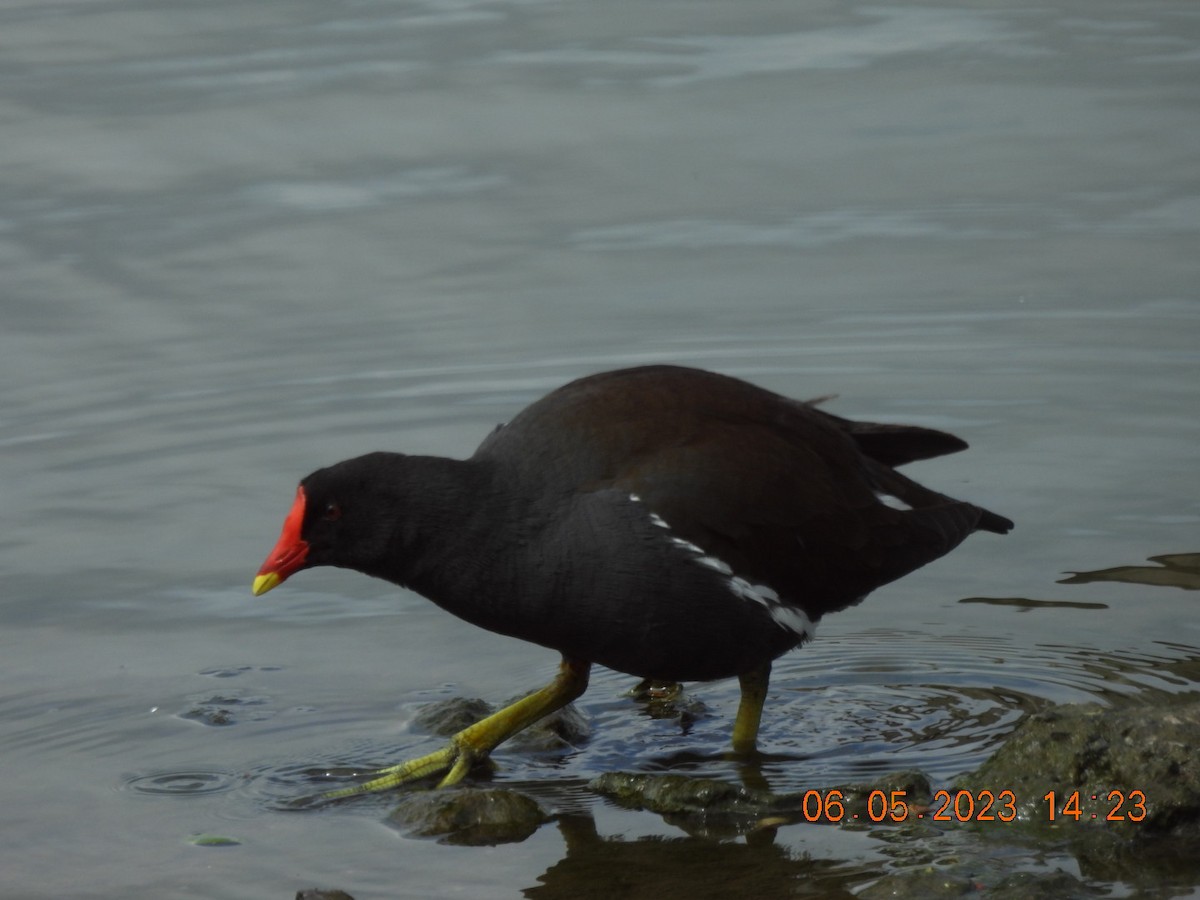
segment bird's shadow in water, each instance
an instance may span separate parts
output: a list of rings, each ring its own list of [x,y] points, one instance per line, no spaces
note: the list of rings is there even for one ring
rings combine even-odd
[[[700,900],[738,896],[819,896],[832,899],[853,897],[855,887],[880,876],[882,869],[876,865],[799,855],[774,843],[769,829],[747,836],[745,843],[686,837],[647,836],[631,840],[601,836],[591,815],[563,815],[556,822],[565,844],[565,854],[537,878],[538,883],[521,892],[531,900],[608,898],[618,894],[631,900],[685,897]]]

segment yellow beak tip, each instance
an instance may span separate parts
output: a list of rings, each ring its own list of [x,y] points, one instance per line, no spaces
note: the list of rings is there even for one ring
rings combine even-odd
[[[252,586],[252,594],[255,596],[260,596],[280,584],[282,580],[278,574],[274,572],[270,572],[265,574],[261,574],[255,577]]]

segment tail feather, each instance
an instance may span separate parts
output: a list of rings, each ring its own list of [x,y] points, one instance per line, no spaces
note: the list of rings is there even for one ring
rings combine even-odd
[[[854,421],[815,408],[815,404],[829,398],[819,398],[808,403],[811,409],[830,420],[841,430],[853,439],[858,448],[864,455],[888,466],[897,466],[916,461],[938,457],[967,449],[968,444],[956,436],[934,429],[920,426]]]

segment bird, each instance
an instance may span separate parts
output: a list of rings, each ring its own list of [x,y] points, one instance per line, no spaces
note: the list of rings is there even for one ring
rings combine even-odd
[[[321,566],[344,567],[413,590],[468,623],[558,651],[562,659],[552,682],[456,734],[438,751],[376,771],[369,781],[325,795],[333,797],[384,790],[440,775],[439,787],[455,784],[507,738],[583,695],[593,664],[661,683],[738,678],[741,697],[731,730],[734,754],[754,754],[774,659],[810,640],[821,617],[857,603],[873,590],[946,555],[976,529],[1004,535],[1014,524],[1001,515],[931,490],[895,471],[901,465],[966,449],[964,440],[928,427],[853,421],[820,408],[830,397],[799,401],[725,374],[674,365],[648,365],[587,375],[550,392],[492,431],[468,459],[375,451],[319,469],[301,480],[277,542],[252,582],[253,595],[262,595],[301,570]]]

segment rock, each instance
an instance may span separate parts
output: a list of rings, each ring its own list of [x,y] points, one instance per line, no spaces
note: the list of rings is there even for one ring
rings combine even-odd
[[[1121,837],[1134,839],[1172,835],[1200,837],[1200,716],[1200,699],[1173,695],[1157,703],[1147,703],[1145,697],[1111,708],[1093,704],[1060,706],[1028,717],[995,755],[976,772],[961,780],[955,790],[1013,792],[1018,816],[1015,827],[1072,832],[1098,828]],[[1053,793],[1054,810],[1046,796]]]
[[[1066,847],[1086,879],[1124,883],[1153,891],[1172,884],[1184,889],[1200,880],[1200,748],[1200,700],[1194,695],[1159,695],[1146,693],[1109,708],[1093,704],[1060,706],[1030,716],[978,771],[962,779],[953,790],[1012,792],[1018,816],[1014,822],[973,825],[988,841],[1022,842],[1040,849]],[[1054,794],[1053,819],[1047,794]]]
[[[628,807],[644,809],[661,814],[668,814],[717,812],[726,814],[737,813],[760,815],[772,809],[776,797],[768,792],[751,789],[712,779],[693,778],[681,775],[655,775],[616,772],[603,774],[589,782],[588,788]]]
[[[589,782],[588,788],[627,808],[644,809],[659,814],[668,822],[693,835],[715,838],[748,833],[762,827],[773,827],[781,823],[774,820],[763,822],[773,813],[774,796],[767,791],[744,787],[712,779],[693,778],[681,775],[654,775],[635,773],[614,772],[603,774]]]
[[[601,775],[590,782],[588,788],[625,806],[655,812],[690,834],[714,837],[756,831],[802,821],[857,827],[884,821],[890,824],[906,821],[904,813],[928,802],[930,794],[929,780],[920,772],[901,772],[882,777],[878,782],[855,784],[791,794],[774,794],[767,790],[733,784],[717,780],[674,775],[656,775],[617,772]],[[905,808],[890,805],[895,801],[903,802]]]
[[[986,887],[986,896],[991,900],[1083,900],[1107,895],[1107,891],[1090,887],[1066,872],[1059,871],[1044,873],[1018,872],[1005,876],[994,884]]]
[[[1040,873],[1021,872],[1005,875],[992,882],[994,866],[984,866],[978,877],[969,876],[960,865],[946,870],[929,866],[887,875],[859,892],[860,900],[895,900],[960,897],[969,895],[986,897],[990,900],[1082,900],[1102,896],[1103,892],[1089,887],[1074,877],[1061,871]]]
[[[569,705],[534,723],[504,743],[503,748],[533,753],[555,751],[574,748],[585,742],[590,735],[589,725],[585,717],[573,705]],[[477,698],[453,698],[448,700],[431,703],[423,707],[414,718],[414,725],[434,735],[449,737],[492,714],[496,709],[485,701]],[[510,703],[522,698],[514,697]]]
[[[964,896],[972,892],[974,888],[972,881],[964,876],[943,872],[929,867],[916,871],[908,871],[886,876],[861,891],[857,896],[866,900],[882,900],[886,898],[943,898]]]
[[[463,788],[415,792],[405,795],[387,818],[387,823],[409,836],[439,838],[442,843],[473,846],[518,842],[527,839],[550,817],[535,800],[517,791],[498,788]]]
[[[661,682],[645,678],[629,690],[628,695],[641,705],[647,715],[652,719],[677,721],[682,732],[686,733],[699,721],[709,716],[709,710],[702,701],[688,693],[682,684],[675,682]]]
[[[419,710],[413,720],[413,725],[433,735],[449,737],[490,715],[494,710],[486,701],[476,698],[452,698],[447,700],[429,703]]]
[[[590,736],[590,725],[588,720],[573,704],[569,704],[518,733],[502,746],[527,753],[554,753],[575,749],[585,744]]]

